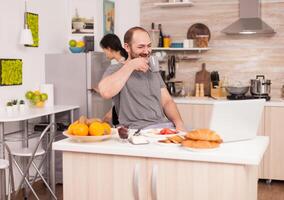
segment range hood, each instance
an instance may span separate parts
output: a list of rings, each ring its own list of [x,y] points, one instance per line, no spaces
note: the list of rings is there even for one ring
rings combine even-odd
[[[271,34],[275,33],[275,31],[261,19],[261,5],[260,0],[239,0],[239,11],[240,19],[239,19],[235,22],[223,30],[222,32],[228,34]]]

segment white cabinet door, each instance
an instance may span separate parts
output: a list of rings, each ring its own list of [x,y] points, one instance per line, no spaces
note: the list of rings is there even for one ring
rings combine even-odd
[[[73,200],[83,199],[87,200],[145,200],[147,195],[147,171],[146,158],[140,158],[123,156],[101,155],[81,153],[64,152],[63,156],[64,184],[63,183],[64,191],[64,199]]]

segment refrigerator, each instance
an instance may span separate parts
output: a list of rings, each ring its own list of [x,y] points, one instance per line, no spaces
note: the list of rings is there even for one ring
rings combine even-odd
[[[89,53],[67,54],[46,54],[45,59],[45,82],[54,85],[54,101],[55,105],[79,105],[80,107],[79,115],[84,115],[90,118],[94,117],[101,118],[111,109],[112,105],[111,100],[104,100],[98,93],[94,93],[88,90],[96,87],[101,79],[104,72],[110,64],[110,62],[102,52],[87,52]],[[75,118],[79,116],[75,116]]]

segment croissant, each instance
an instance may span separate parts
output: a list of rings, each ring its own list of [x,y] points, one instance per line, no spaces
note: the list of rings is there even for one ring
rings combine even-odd
[[[204,148],[215,148],[219,147],[220,143],[216,142],[205,141],[197,140],[185,140],[182,142],[182,146],[186,147],[195,148],[203,149]]]
[[[221,143],[223,142],[220,136],[215,132],[209,129],[197,129],[199,130],[195,130],[188,132],[187,133],[185,137],[188,139],[193,140],[197,140],[208,141],[212,142]]]

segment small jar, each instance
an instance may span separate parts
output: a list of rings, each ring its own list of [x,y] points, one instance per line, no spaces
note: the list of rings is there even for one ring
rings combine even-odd
[[[171,44],[171,39],[169,35],[165,35],[163,39],[164,47],[165,48],[169,48]]]
[[[209,36],[207,35],[197,35],[196,38],[196,46],[199,48],[207,48],[208,46]]]

